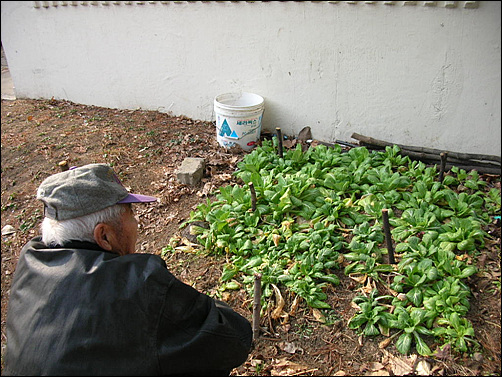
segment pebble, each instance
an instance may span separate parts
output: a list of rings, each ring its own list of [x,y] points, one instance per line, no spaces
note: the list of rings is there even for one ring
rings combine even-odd
[[[481,362],[479,363],[483,362],[484,357],[483,356],[481,353],[477,352],[473,354],[473,359],[477,362]]]
[[[14,227],[10,225],[5,225],[2,229],[1,234],[4,235],[9,235],[15,233],[16,231]]]

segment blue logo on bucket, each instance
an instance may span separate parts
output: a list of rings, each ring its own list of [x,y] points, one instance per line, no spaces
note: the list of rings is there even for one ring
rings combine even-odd
[[[223,137],[224,136],[229,136],[232,132],[229,125],[228,124],[227,120],[225,119],[222,124],[222,126],[220,130],[220,134],[219,135]]]
[[[239,137],[235,130],[231,130],[231,129],[226,119],[225,119],[220,130],[219,136],[221,137],[225,137],[238,139]]]

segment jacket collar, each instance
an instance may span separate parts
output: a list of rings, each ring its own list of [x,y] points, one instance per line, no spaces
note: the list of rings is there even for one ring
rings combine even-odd
[[[56,244],[51,244],[47,245],[41,241],[41,236],[38,236],[32,239],[32,247],[35,249],[59,249],[63,248],[68,249],[82,249],[99,251],[104,252],[109,252],[109,251],[102,249],[98,244],[86,241],[72,240],[64,242],[62,245]]]

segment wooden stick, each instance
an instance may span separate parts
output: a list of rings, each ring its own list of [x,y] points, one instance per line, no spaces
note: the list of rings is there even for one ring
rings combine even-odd
[[[252,182],[248,182],[250,183],[248,184],[251,192],[251,198],[252,210],[253,212],[256,211],[256,200],[257,202],[255,187],[254,189],[254,185]]]
[[[432,163],[441,161],[441,156],[420,152],[413,152],[403,148],[400,152],[403,155],[408,156],[413,159],[416,159],[424,161],[432,162]],[[482,167],[495,168],[500,167],[500,163],[488,161],[470,160],[465,160],[452,158],[449,155],[449,161],[454,165],[462,164],[466,164],[466,163]]]
[[[395,264],[394,252],[392,244],[392,241],[388,216],[388,209],[382,209],[382,214],[384,229],[385,236],[388,253],[388,257],[390,265],[391,264]]]
[[[438,155],[441,151],[436,149],[421,147],[407,146],[399,144],[392,143],[380,140],[365,136],[356,133],[352,133],[351,137],[357,140],[365,142],[369,144],[373,144],[382,147],[391,146],[395,144],[402,149],[406,149],[410,151],[421,152]],[[501,163],[501,157],[499,156],[465,153],[460,153],[448,151],[449,156],[455,158],[462,160],[469,160],[473,159],[495,161]]]
[[[358,145],[357,145],[340,140],[335,140],[335,143],[338,144],[349,147],[354,148],[358,147]],[[332,143],[331,145],[333,145]]]
[[[451,154],[459,156],[459,153],[448,152],[448,162],[445,167],[445,170],[449,170],[454,166],[467,171],[476,170],[480,173],[485,174],[492,174],[501,175],[501,169],[500,162],[497,162],[498,156],[484,156],[487,157],[484,161],[474,158],[476,156],[483,156],[481,155],[469,155],[472,159],[464,159],[452,158]],[[409,147],[396,144],[401,148],[400,155],[407,156],[412,159],[421,161],[427,164],[440,164],[440,157],[438,154],[434,154],[423,152],[418,152],[412,151],[406,148],[420,149],[417,147]],[[371,149],[382,149],[385,148],[376,144],[372,144],[366,141],[361,141],[359,146],[365,146]],[[391,145],[390,143],[382,142]]]
[[[283,147],[282,132],[280,128],[276,128],[278,141],[278,154],[280,158],[283,158]]]
[[[452,166],[454,166],[461,168],[467,171],[474,170],[478,170],[478,172],[482,172],[487,173],[496,174],[500,175],[501,168],[499,163],[486,161],[466,160],[461,160],[448,157],[448,164],[446,167],[448,171]],[[418,160],[422,161],[426,163],[435,164],[440,163],[440,156],[423,153],[413,152],[402,148],[400,154],[406,156],[410,157],[411,159]],[[372,148],[370,145],[368,148]]]
[[[253,340],[257,339],[259,335],[260,329],[259,325],[260,325],[261,298],[261,279],[262,275],[259,273],[254,273],[254,290],[253,313],[253,321],[252,326],[253,336]]]
[[[476,170],[478,173],[485,174],[490,174],[501,175],[501,167],[494,167],[492,168],[478,165],[474,166],[474,165],[452,164],[446,164],[446,170],[449,170],[454,166],[460,169],[464,169],[467,173],[468,172],[472,170]]]
[[[444,178],[444,174],[446,165],[447,156],[447,152],[444,152],[440,153],[440,155],[441,161],[439,177],[439,182],[442,183]]]

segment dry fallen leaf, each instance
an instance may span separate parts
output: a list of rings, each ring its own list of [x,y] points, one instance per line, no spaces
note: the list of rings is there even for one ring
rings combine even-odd
[[[283,146],[288,149],[293,148],[296,144],[297,140],[295,139],[288,139],[283,142]]]
[[[386,370],[384,365],[382,363],[376,362],[371,362],[367,367],[368,371],[363,375],[368,376],[390,376],[390,373]]]
[[[413,373],[413,367],[417,358],[417,355],[413,355],[408,357],[405,356],[401,357],[395,356],[390,353],[384,349],[382,349],[384,356],[382,359],[382,363],[389,366],[391,370],[394,375],[402,376],[407,375]]]
[[[317,368],[311,369],[307,366],[303,365],[290,361],[286,359],[281,359],[279,360],[275,360],[270,372],[272,376],[290,376],[302,374],[309,372],[312,372],[318,370]]]
[[[277,248],[279,245],[279,241],[280,243],[281,236],[277,234],[274,234],[272,235],[274,244]]]
[[[369,277],[366,281],[366,285],[360,289],[367,294],[370,294],[375,288],[376,290],[376,285],[374,280],[370,278]]]
[[[436,358],[446,360],[451,360],[452,358],[451,351],[451,347],[450,343],[446,343],[442,348],[439,347],[434,355]]]
[[[259,359],[253,359],[250,361],[251,365],[255,367],[263,364],[264,362],[263,360]]]
[[[423,376],[427,376],[431,375],[431,367],[429,363],[425,360],[420,360],[417,364],[415,370],[415,374],[418,375]]]
[[[297,311],[300,300],[300,296],[295,296],[295,297],[292,304],[291,309],[289,313],[290,316],[294,316],[296,313],[296,309]]]
[[[285,300],[284,300],[280,291],[276,285],[272,284],[273,289],[274,289],[276,300],[276,306],[274,310],[272,311],[271,316],[274,320],[280,318],[285,304]]]
[[[378,347],[381,349],[386,348],[390,343],[392,339],[393,338],[387,338],[385,339],[379,343]]]
[[[337,372],[332,375],[334,376],[345,376],[348,374],[345,371],[341,370],[337,371]]]
[[[384,370],[380,370],[369,372],[366,373],[365,376],[390,376],[389,372],[383,369]]]
[[[315,308],[313,308],[313,313],[315,320],[321,323],[325,323],[326,321],[325,316],[321,313],[319,309]]]
[[[365,274],[349,274],[349,277],[359,283],[363,285],[367,278],[367,275]]]
[[[406,294],[402,293],[399,293],[397,296],[398,299],[402,301],[406,300],[407,298]]]

